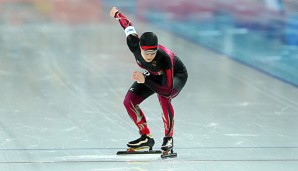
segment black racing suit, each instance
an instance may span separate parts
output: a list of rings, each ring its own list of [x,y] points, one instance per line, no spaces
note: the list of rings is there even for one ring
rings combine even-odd
[[[119,12],[115,13],[115,17],[119,22],[125,31],[127,38],[127,44],[131,52],[132,52],[139,67],[145,69],[144,75],[145,77],[145,83],[140,83],[134,82],[127,93],[124,100],[124,105],[126,108],[129,115],[138,127],[141,134],[150,134],[150,130],[149,130],[145,116],[139,106],[141,102],[156,92],[163,112],[163,119],[166,137],[172,137],[174,132],[174,111],[173,107],[171,103],[171,99],[177,96],[184,86],[187,80],[188,76],[187,70],[185,66],[182,62],[173,52],[161,45],[158,45],[158,50],[156,55],[151,62],[146,62],[143,58],[141,54],[141,50],[139,44],[139,38],[134,29],[131,22],[122,14]]]

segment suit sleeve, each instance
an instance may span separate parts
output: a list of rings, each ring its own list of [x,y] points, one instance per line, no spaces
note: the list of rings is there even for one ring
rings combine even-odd
[[[125,34],[126,34],[127,44],[130,50],[131,51],[133,52],[138,49],[139,45],[139,39],[136,31],[131,21],[125,16],[120,12],[119,11],[115,14],[114,18],[116,18],[119,22],[119,23],[124,30]]]

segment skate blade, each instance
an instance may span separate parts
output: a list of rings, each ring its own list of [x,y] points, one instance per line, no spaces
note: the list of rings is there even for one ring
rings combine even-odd
[[[159,150],[155,150],[143,151],[129,151],[125,150],[127,151],[119,151],[115,154],[120,155],[124,155],[139,154],[160,154],[163,152]]]
[[[177,157],[177,153],[167,152],[163,152],[161,156],[162,159],[172,158],[176,158]]]
[[[144,147],[135,148],[131,147],[127,149],[128,152],[139,151],[151,151],[149,149],[151,148],[146,146]]]

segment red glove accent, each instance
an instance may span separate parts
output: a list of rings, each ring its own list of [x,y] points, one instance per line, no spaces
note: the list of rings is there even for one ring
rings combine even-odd
[[[118,11],[118,12],[115,13],[115,17],[113,18],[116,18],[119,22],[123,29],[127,28],[128,26],[132,26],[132,24],[129,19],[126,18],[123,14]]]

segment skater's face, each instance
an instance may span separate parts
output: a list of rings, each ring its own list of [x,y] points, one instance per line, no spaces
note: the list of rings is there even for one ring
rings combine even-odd
[[[141,54],[143,58],[146,62],[152,62],[156,55],[157,51],[158,50],[142,50],[142,47],[141,49]]]

